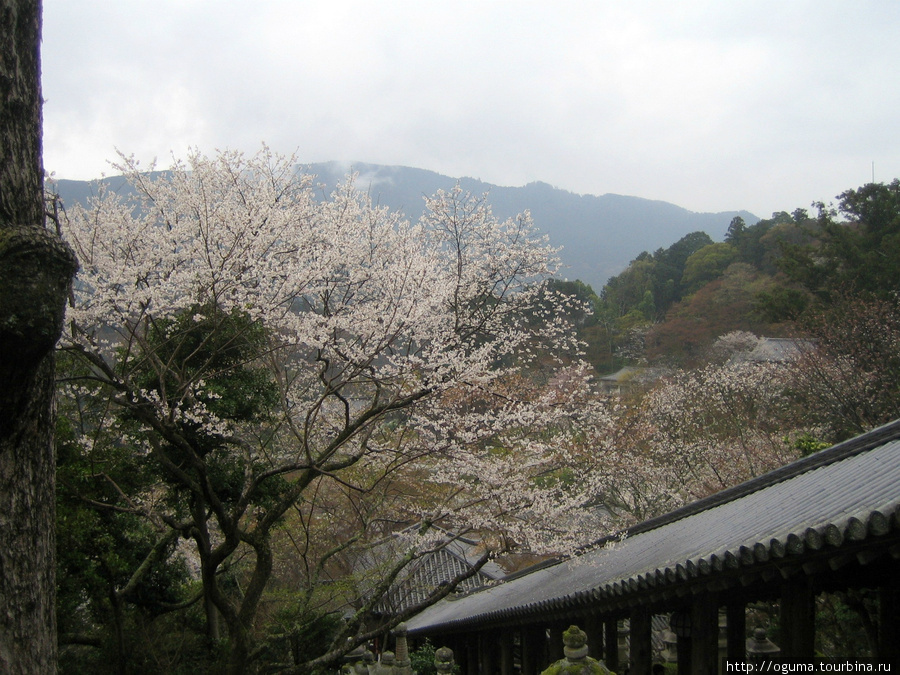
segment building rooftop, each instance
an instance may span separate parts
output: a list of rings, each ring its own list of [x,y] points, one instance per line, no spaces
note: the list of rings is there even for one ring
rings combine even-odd
[[[809,456],[670,513],[634,526],[619,536],[603,539],[594,549],[574,558],[536,567],[460,598],[439,602],[408,621],[410,633],[469,628],[485,624],[524,620],[559,609],[583,606],[664,587],[683,581],[761,565],[775,558],[788,558],[826,547],[845,547],[900,530],[900,420]]]

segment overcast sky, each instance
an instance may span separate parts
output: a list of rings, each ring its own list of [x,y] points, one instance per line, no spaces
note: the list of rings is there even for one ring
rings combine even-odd
[[[760,216],[810,205],[872,180],[886,182],[900,175],[900,3],[896,0],[632,1],[346,0],[44,0],[43,80],[45,168],[61,178],[86,179],[110,173],[116,149],[165,165],[192,146],[212,154],[218,147],[255,151],[264,143],[303,162],[334,160],[412,166],[513,187],[537,180],[577,193],[615,193],[668,201],[695,211],[749,210]]]

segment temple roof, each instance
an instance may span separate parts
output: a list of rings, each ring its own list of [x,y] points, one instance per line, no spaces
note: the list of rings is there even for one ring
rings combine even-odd
[[[856,552],[861,544],[896,535],[900,527],[900,424],[899,420],[657,518],[636,525],[619,536],[604,539],[593,549],[575,558],[539,566],[458,599],[445,600],[423,611],[408,622],[410,634],[473,628],[484,624],[517,622],[562,609],[592,606],[672,585],[761,566],[772,560],[797,561],[813,552],[835,550]],[[894,543],[890,553],[900,555],[900,548]]]

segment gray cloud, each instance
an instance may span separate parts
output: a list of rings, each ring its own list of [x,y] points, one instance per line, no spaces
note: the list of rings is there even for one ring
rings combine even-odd
[[[873,160],[878,181],[900,176],[900,81],[900,4],[887,0],[864,2],[559,2],[325,2],[205,0],[119,2],[44,0],[45,166],[65,178],[90,178],[106,171],[115,149],[163,162],[195,145],[208,152],[227,146],[252,152],[264,141],[279,152],[296,152],[302,161],[338,160],[410,165],[510,186],[539,179],[576,192],[629,194],[670,201],[694,210],[749,209],[762,216],[823,200],[870,180]]]

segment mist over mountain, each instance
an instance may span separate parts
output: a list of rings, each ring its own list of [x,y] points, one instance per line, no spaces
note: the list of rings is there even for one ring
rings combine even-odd
[[[667,202],[613,194],[597,195],[578,195],[538,181],[521,187],[496,186],[470,177],[456,178],[423,169],[360,163],[327,162],[301,165],[301,170],[317,175],[316,182],[328,193],[351,172],[356,173],[356,188],[369,194],[373,202],[402,211],[411,220],[417,219],[424,209],[424,198],[439,189],[450,190],[458,181],[463,189],[478,195],[486,192],[495,215],[502,219],[513,217],[522,211],[529,210],[538,229],[548,235],[552,246],[562,247],[560,254],[563,264],[560,274],[563,278],[583,280],[599,292],[609,278],[620,272],[642,251],[668,247],[686,234],[695,231],[704,231],[717,241],[722,240],[733,217],[739,215],[750,225],[760,220],[747,211],[696,213]],[[89,181],[58,180],[57,189],[64,203],[83,202],[94,190]],[[115,190],[125,185],[121,176],[103,179]]]

